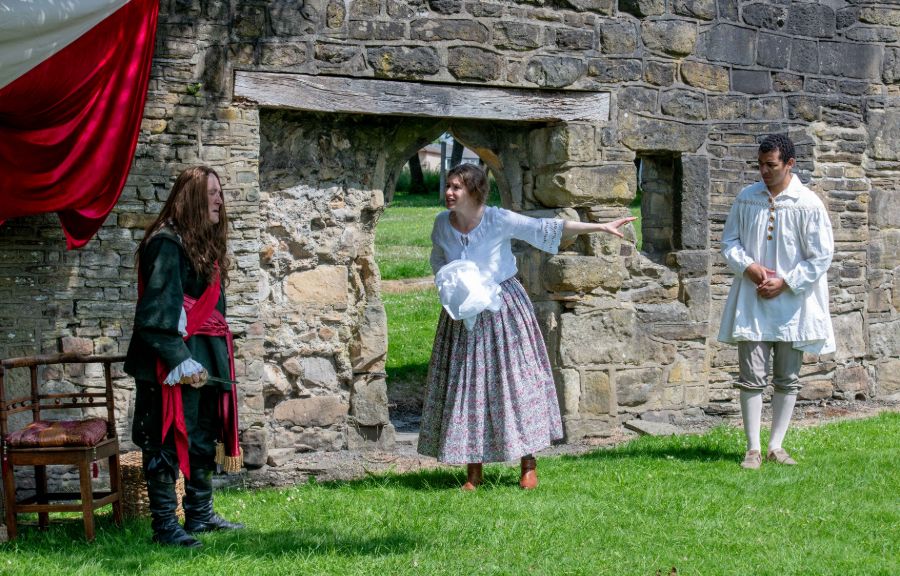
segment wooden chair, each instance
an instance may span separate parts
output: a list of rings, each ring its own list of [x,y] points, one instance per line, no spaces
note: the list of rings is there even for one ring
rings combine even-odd
[[[17,537],[17,514],[38,513],[38,527],[44,529],[49,525],[49,512],[82,512],[87,541],[94,540],[94,510],[112,503],[114,523],[121,526],[122,514],[119,445],[116,431],[111,364],[124,361],[124,356],[86,356],[70,353],[53,355],[13,358],[0,361],[0,443],[7,529],[10,541]],[[105,382],[105,392],[80,391],[64,393],[42,393],[40,380],[46,370],[45,366],[57,364],[68,365],[102,363]],[[80,492],[49,493],[47,489],[46,465],[70,465],[78,467]],[[4,381],[5,372],[19,368],[30,369],[30,391],[29,395],[7,398],[8,383]],[[14,470],[15,466],[34,466],[35,495],[17,502]],[[92,463],[104,458],[108,458],[110,492],[94,492],[92,484]],[[32,422],[21,430],[9,432],[9,419],[12,415],[31,411]],[[53,418],[62,410],[76,410],[76,420],[42,420],[42,411],[53,411]],[[106,418],[84,418],[80,409],[106,407]]]

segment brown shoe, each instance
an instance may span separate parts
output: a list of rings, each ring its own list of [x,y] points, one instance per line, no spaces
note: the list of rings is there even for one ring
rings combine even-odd
[[[761,464],[761,455],[760,451],[756,450],[748,450],[745,454],[744,459],[741,464],[741,467],[747,469],[759,469]]]
[[[784,449],[779,448],[774,450],[770,450],[767,455],[766,460],[770,461],[785,465],[797,465],[797,463]]]
[[[522,489],[528,490],[535,489],[538,485],[538,480],[536,472],[536,458],[529,456],[521,458],[521,475],[519,484]]]
[[[467,465],[467,480],[461,488],[464,491],[474,491],[482,482],[482,463],[471,463]]]

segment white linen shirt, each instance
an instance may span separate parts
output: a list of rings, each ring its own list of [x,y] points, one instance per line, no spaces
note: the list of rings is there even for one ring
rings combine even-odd
[[[497,285],[517,274],[517,264],[511,248],[511,239],[522,240],[543,251],[556,254],[562,237],[563,221],[558,219],[545,219],[533,218],[500,208],[488,206],[484,211],[481,221],[469,234],[462,234],[451,225],[448,211],[441,212],[436,217],[431,237],[432,245],[430,263],[434,274],[444,265],[455,260],[464,259],[474,261],[481,273],[488,275]]]
[[[832,259],[834,248],[831,222],[822,201],[810,190],[802,184],[796,175],[792,175],[789,186],[772,199],[764,183],[759,182],[743,189],[732,206],[724,228],[721,252],[735,276],[725,305],[718,340],[722,342],[753,341],[791,341],[796,349],[817,354],[825,354],[835,351],[835,341],[829,309],[829,297],[826,274]],[[755,262],[775,271],[788,285],[776,298],[766,299],[757,294],[755,284],[744,276],[744,270]]]

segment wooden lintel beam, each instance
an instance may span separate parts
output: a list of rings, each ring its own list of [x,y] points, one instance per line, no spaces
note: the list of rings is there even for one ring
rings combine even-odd
[[[283,73],[235,71],[234,96],[257,103],[260,107],[322,112],[513,121],[607,121],[609,116],[609,94],[593,92],[530,90],[477,86],[437,84]]]

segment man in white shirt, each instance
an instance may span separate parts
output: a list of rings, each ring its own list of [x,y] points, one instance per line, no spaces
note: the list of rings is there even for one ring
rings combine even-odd
[[[834,249],[831,223],[823,202],[791,172],[796,162],[793,142],[785,135],[769,135],[760,144],[758,158],[762,181],[742,189],[732,206],[723,231],[722,254],[735,276],[725,307],[718,339],[738,345],[740,401],[748,448],[741,467],[757,470],[761,464],[760,429],[763,391],[766,385],[770,360],[773,368],[772,425],[766,460],[793,466],[796,462],[782,447],[800,386],[799,377],[803,353],[824,354],[834,352],[835,344],[829,309],[827,275]]]

